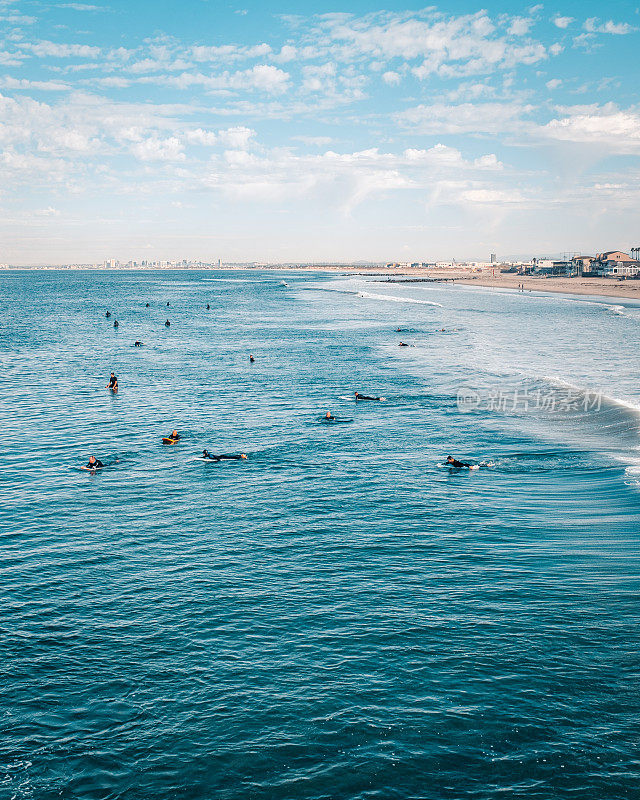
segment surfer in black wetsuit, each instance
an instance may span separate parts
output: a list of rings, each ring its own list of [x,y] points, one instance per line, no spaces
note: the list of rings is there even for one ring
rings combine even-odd
[[[111,316],[111,314],[108,310],[105,315],[106,318],[110,318]]]
[[[97,459],[92,455],[91,455],[87,464],[83,469],[87,470],[93,470],[104,467],[104,465],[101,461]]]
[[[410,346],[408,344],[401,341],[399,344],[400,347],[406,347]]]
[[[170,321],[167,319],[165,323],[165,327],[169,327],[170,325]]]
[[[246,454],[224,454],[216,455],[212,454],[206,449],[204,449],[202,457],[206,460],[211,460],[217,462],[221,460],[245,460],[248,458]]]
[[[119,327],[119,323],[118,320],[115,320],[113,324],[114,329]]]
[[[472,466],[470,463],[458,461],[451,456],[447,456],[447,463],[451,465],[452,467],[457,469],[462,468],[469,468]]]
[[[378,401],[382,399],[380,397],[376,397],[368,396],[355,392],[355,399],[356,401],[361,400],[374,401]]]
[[[137,347],[143,346],[142,345],[143,343],[141,341],[137,340],[134,342],[134,346]]]
[[[177,430],[173,430],[166,438],[175,441],[179,441],[180,439],[180,435],[179,435]]]
[[[327,411],[325,417],[326,420],[335,420],[335,416],[332,415],[330,411]]]
[[[254,363],[255,361],[255,359],[253,355],[251,353],[249,357],[250,363]]]
[[[110,378],[106,388],[110,388],[114,391],[118,391],[118,380],[114,373],[112,371],[110,377]]]
[[[206,310],[210,310],[210,306],[208,303],[206,306]]]
[[[145,306],[146,308],[150,307],[150,304],[147,302]]]

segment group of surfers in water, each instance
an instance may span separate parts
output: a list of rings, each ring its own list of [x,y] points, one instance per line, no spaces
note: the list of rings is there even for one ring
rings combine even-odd
[[[243,453],[212,454],[206,447],[202,452],[202,460],[214,462],[219,462],[225,460],[245,460],[249,457]],[[451,456],[447,456],[447,463],[452,471],[464,468],[475,469],[478,465],[460,461]],[[87,464],[82,469],[93,472],[104,467],[104,463],[91,454]],[[175,444],[180,441],[181,437],[177,429],[173,429],[169,435],[163,438],[163,444]],[[356,391],[354,395],[355,401],[383,401],[384,397],[364,395]],[[112,371],[107,386],[112,392],[118,392],[118,378]],[[335,417],[331,411],[327,411],[322,421],[332,422],[351,421]],[[255,362],[254,356],[250,354],[249,358],[251,363]],[[142,344],[136,341],[136,346]]]

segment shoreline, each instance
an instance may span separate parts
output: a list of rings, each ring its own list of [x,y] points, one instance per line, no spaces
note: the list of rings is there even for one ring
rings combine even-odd
[[[561,293],[570,295],[610,297],[640,301],[640,280],[616,281],[604,278],[533,277],[510,274],[499,274],[494,276],[470,273],[462,270],[439,270],[417,269],[408,270],[388,269],[378,266],[326,265],[227,266],[217,267],[182,267],[141,269],[124,267],[115,269],[84,267],[12,267],[0,270],[0,274],[15,272],[155,272],[246,271],[305,272],[331,273],[379,278],[382,284],[388,281],[382,279],[396,278],[388,282],[411,282],[456,283],[463,285],[517,291],[521,285],[525,292]]]

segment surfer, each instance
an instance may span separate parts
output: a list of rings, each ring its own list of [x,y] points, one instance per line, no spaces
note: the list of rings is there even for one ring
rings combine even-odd
[[[99,468],[105,467],[101,461],[97,459],[92,455],[91,455],[87,464],[82,469],[93,471]]]
[[[399,344],[400,347],[406,347],[410,346],[408,344],[401,341]]]
[[[117,391],[118,389],[118,380],[114,373],[112,372],[111,372],[109,381],[106,387],[112,389],[113,391]]]
[[[151,305],[147,302],[145,306],[147,308],[151,307],[149,306]]]
[[[245,460],[248,458],[246,454],[221,454],[219,455],[211,454],[207,449],[203,450],[202,458],[206,460],[211,460],[217,462],[221,460]]]
[[[251,353],[249,356],[250,363],[254,363],[255,361],[255,359],[253,355]]]
[[[108,310],[105,315],[106,318],[110,318],[111,316],[111,314]]]
[[[371,401],[380,401],[382,397],[376,397],[368,396],[361,394],[356,391],[355,394],[355,399],[356,401],[360,400]]]
[[[169,300],[166,304],[168,308],[169,305],[170,306]]]
[[[466,462],[462,462],[453,458],[452,456],[447,456],[447,463],[451,465],[452,467],[457,469],[464,468],[471,468],[472,466],[471,464]]]
[[[119,323],[116,318],[113,325],[114,328],[118,328],[119,327]]]
[[[325,417],[326,420],[335,420],[335,416],[332,415],[330,411],[327,411]]]
[[[180,435],[179,435],[177,430],[174,429],[166,438],[171,440],[174,441],[179,441],[180,439]]]
[[[169,327],[170,325],[170,321],[167,319],[165,323],[165,327]]]
[[[210,310],[210,306],[208,303],[206,306],[206,310]]]
[[[134,342],[134,346],[137,347],[143,346],[142,345],[143,343],[141,341],[137,340]]]

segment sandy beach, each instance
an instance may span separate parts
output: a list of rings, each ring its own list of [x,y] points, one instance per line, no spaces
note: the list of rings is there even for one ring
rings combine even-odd
[[[355,268],[351,270],[342,268],[341,272],[357,272],[361,274],[376,274],[381,276],[381,280],[392,279],[400,280],[429,278],[452,281],[458,283],[492,288],[517,290],[522,286],[525,291],[537,291],[581,295],[609,296],[640,301],[640,280],[630,280],[620,281],[604,278],[568,277],[535,277],[504,273],[493,276],[489,275],[471,274],[467,271],[419,270],[404,271],[384,269],[369,269]]]

